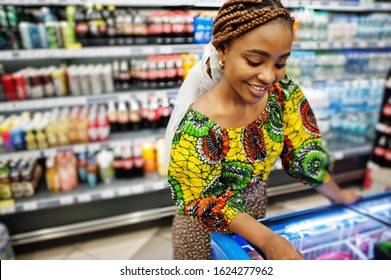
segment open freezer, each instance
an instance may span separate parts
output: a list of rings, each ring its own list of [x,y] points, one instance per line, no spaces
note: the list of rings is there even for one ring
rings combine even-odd
[[[389,195],[380,195],[382,196],[366,198],[351,207],[332,205],[324,207],[310,209],[258,220],[275,232],[287,239],[302,252],[305,258],[310,260],[325,259],[341,259],[364,260],[374,258],[374,247],[377,243],[391,240],[391,232],[390,225],[377,218],[376,219],[364,213],[364,210],[358,211],[358,207],[365,209],[364,203],[370,201],[371,209],[375,206],[384,203],[388,204],[388,199],[384,200]],[[211,240],[212,246],[212,255],[213,259],[263,259],[263,254],[244,239],[237,235],[225,235],[214,233]]]

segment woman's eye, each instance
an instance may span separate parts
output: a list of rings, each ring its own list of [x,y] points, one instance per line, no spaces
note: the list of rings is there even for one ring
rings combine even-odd
[[[285,64],[277,64],[275,65],[277,69],[281,69],[285,67],[287,65]]]
[[[249,60],[247,60],[248,64],[251,66],[258,66],[262,64],[261,62],[256,62]]]

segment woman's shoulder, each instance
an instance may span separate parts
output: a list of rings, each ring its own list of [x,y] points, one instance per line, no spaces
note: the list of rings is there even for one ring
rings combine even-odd
[[[278,83],[281,89],[285,96],[286,97],[288,97],[296,91],[299,87],[297,83],[288,75],[285,75]]]

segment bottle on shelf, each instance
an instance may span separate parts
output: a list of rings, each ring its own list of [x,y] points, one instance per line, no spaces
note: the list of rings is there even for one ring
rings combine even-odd
[[[129,113],[128,108],[125,102],[124,101],[120,101],[118,105],[117,116],[117,120],[119,131],[125,132],[123,131],[128,131],[129,125]]]
[[[135,177],[143,177],[144,175],[144,167],[145,161],[143,155],[143,151],[142,147],[140,143],[134,143],[132,146],[133,151],[134,167],[134,172],[133,172]]]
[[[47,187],[49,191],[54,192],[59,192],[60,190],[60,182],[59,177],[56,166],[56,161],[55,157],[47,157],[45,163],[46,168],[45,173],[45,178]]]
[[[97,119],[97,123],[98,137],[99,141],[108,141],[110,137],[110,126],[108,118],[106,113],[106,109],[105,106],[101,105],[100,104],[98,111]]]
[[[87,181],[89,186],[92,187],[96,187],[98,182],[98,166],[96,156],[94,152],[89,151],[88,153],[87,160]]]
[[[114,171],[113,162],[114,158],[112,152],[107,150],[101,150],[97,155],[97,160],[99,168],[99,174],[100,182],[101,180],[104,184],[108,184],[111,183],[114,177]]]
[[[142,121],[141,117],[140,106],[138,100],[136,100],[132,98],[132,99],[129,100],[129,116],[130,130],[137,130],[141,129],[141,121]]]
[[[114,147],[113,154],[114,159],[113,160],[114,173],[116,178],[119,179],[123,178],[124,177],[122,165],[122,147],[118,145]]]
[[[122,160],[121,158],[122,164],[122,178],[132,178],[134,175],[134,164],[131,146],[129,145],[125,145],[123,146],[122,147]]]
[[[10,170],[7,163],[5,162],[0,162],[0,199],[11,199],[12,197],[12,190],[10,178]]]
[[[116,20],[115,16],[116,8],[114,5],[108,5],[103,11],[102,13],[103,19],[106,23],[106,27],[107,29],[106,33],[107,39],[107,45],[111,46],[116,45],[116,39],[117,33],[116,24],[115,20]]]

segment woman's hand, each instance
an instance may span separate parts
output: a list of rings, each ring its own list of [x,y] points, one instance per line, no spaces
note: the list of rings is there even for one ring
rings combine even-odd
[[[263,252],[268,260],[303,260],[304,258],[302,254],[287,240],[280,236],[258,221],[249,215],[245,213],[240,213],[233,219],[230,225],[230,230],[235,233],[241,236]]]
[[[322,194],[329,199],[332,203],[337,204],[341,204],[346,205],[354,203],[363,197],[351,190],[347,189],[342,190],[338,185],[332,178],[328,182],[316,188],[317,191]]]
[[[287,240],[279,235],[274,233],[273,236],[268,237],[268,242],[261,248],[260,248],[265,255],[267,260],[304,260],[304,257],[300,251],[296,248]]]
[[[362,198],[362,196],[351,190],[347,189],[340,191],[340,196],[335,201],[332,199],[330,199],[331,202],[337,204],[349,205],[354,203]]]

